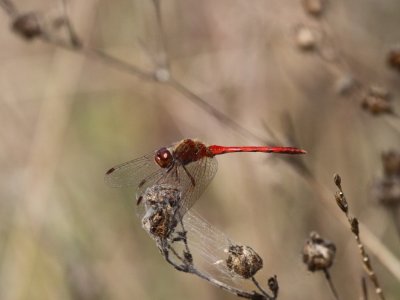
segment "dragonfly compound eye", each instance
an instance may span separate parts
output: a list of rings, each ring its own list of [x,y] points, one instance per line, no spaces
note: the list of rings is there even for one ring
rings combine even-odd
[[[162,148],[158,150],[155,155],[155,160],[158,165],[162,168],[167,168],[172,164],[173,158],[171,152],[166,148]]]

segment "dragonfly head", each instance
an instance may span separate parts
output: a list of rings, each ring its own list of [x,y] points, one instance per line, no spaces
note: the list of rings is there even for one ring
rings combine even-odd
[[[163,147],[158,150],[155,155],[155,162],[162,168],[167,168],[171,166],[173,162],[173,157],[171,153],[167,148]]]

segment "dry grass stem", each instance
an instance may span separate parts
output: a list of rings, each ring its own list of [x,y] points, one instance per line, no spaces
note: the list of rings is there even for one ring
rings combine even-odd
[[[341,182],[341,177],[337,174],[335,174],[334,179],[335,184],[339,190],[335,195],[336,202],[342,211],[346,216],[351,230],[354,235],[362,258],[362,262],[365,270],[370,280],[373,284],[375,288],[375,292],[379,297],[380,299],[384,300],[385,298],[382,289],[380,285],[376,274],[374,270],[369,257],[362,242],[360,237],[359,222],[357,218],[350,215],[348,207],[348,203],[344,193],[342,189]]]

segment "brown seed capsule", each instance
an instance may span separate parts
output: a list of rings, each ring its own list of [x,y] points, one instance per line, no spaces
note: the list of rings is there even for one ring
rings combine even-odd
[[[321,15],[323,9],[323,5],[322,0],[302,0],[302,4],[305,11],[311,15],[316,17]]]
[[[344,192],[339,191],[335,193],[335,197],[337,205],[339,206],[341,210],[347,214],[348,210],[348,204],[346,199],[343,193]]]
[[[390,207],[396,206],[400,204],[400,176],[392,176],[386,177],[376,179],[373,185],[372,193],[374,197],[374,199],[383,205]]]
[[[302,26],[297,29],[296,34],[296,40],[297,46],[301,49],[305,51],[313,50],[315,48],[316,44],[316,38],[314,34],[311,29],[305,26]]]
[[[20,15],[15,18],[12,23],[12,29],[17,33],[23,37],[28,40],[30,40],[41,35],[42,31],[37,14],[30,12],[32,13],[28,13]]]
[[[146,189],[144,193],[141,196],[143,202],[147,205],[157,205],[163,203],[173,207],[179,204],[181,196],[181,192],[174,186],[166,184],[160,184],[158,185],[154,185]]]
[[[247,246],[235,245],[231,245],[228,250],[229,255],[226,261],[226,264],[229,270],[246,279],[251,277],[255,275],[257,271],[261,269],[263,265],[262,259],[251,247]]]
[[[353,217],[350,222],[351,226],[351,229],[353,233],[357,236],[359,235],[359,223],[357,218],[355,217]]]
[[[400,176],[400,152],[395,151],[391,150],[393,151],[389,151],[382,153],[381,160],[382,158],[383,171],[384,169],[385,176]]]
[[[361,103],[362,108],[367,111],[374,115],[386,114],[393,113],[393,109],[391,104],[388,99],[387,99],[370,94],[370,95],[365,96]]]
[[[340,189],[341,189],[341,179],[340,175],[335,173],[334,176],[334,182],[336,186]]]
[[[350,95],[355,89],[358,85],[358,83],[356,79],[350,74],[343,74],[336,80],[335,85],[335,90],[339,95],[343,96]]]
[[[279,285],[277,280],[277,276],[275,274],[274,276],[269,278],[268,281],[268,286],[269,288],[272,292],[275,297],[275,299],[278,294],[279,290]]]
[[[172,186],[168,185],[155,185],[146,189],[144,193],[141,196],[146,212],[142,220],[142,227],[154,238],[168,238],[175,229],[178,223],[178,219],[179,215],[178,212],[181,194],[179,190]]]
[[[388,100],[390,99],[390,94],[388,90],[380,86],[371,86],[369,89],[369,95]]]
[[[309,271],[315,272],[313,271],[323,270],[327,269],[331,267],[333,263],[336,251],[336,246],[330,241],[326,240],[322,238],[315,232],[311,232],[310,237],[307,241],[303,249],[303,261],[307,266]]]
[[[399,47],[392,49],[388,54],[387,59],[388,65],[394,69],[400,72],[400,47]]]

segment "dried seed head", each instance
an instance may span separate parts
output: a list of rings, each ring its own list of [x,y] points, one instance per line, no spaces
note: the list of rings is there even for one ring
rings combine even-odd
[[[257,271],[263,267],[263,262],[261,258],[251,247],[247,246],[235,245],[231,245],[228,250],[229,255],[226,261],[226,264],[229,270],[246,279],[251,277],[255,275]]]
[[[316,17],[321,15],[323,9],[323,5],[322,0],[302,0],[302,4],[305,11],[311,15]]]
[[[378,115],[386,113],[393,113],[393,109],[390,100],[390,95],[388,91],[381,87],[373,86],[369,88],[368,94],[362,99],[361,105],[363,109],[369,112],[374,115]]]
[[[170,234],[174,231],[178,223],[178,212],[181,194],[179,190],[172,186],[168,185],[155,185],[146,189],[141,198],[144,203],[146,212],[142,220],[142,227],[154,238],[168,238]]]
[[[339,191],[335,193],[335,197],[337,205],[339,206],[341,210],[347,214],[348,210],[348,204],[346,199],[343,193],[344,192]]]
[[[389,66],[396,70],[400,72],[400,47],[395,47],[397,48],[394,48],[388,53],[387,60]]]
[[[382,163],[385,176],[400,176],[400,152],[392,151],[388,151],[383,153],[382,154]]]
[[[351,230],[357,237],[359,234],[359,223],[357,218],[355,217],[353,217],[350,221],[351,226]]]
[[[159,68],[155,71],[154,75],[156,80],[160,82],[165,82],[169,81],[169,80],[171,76],[170,72],[165,68]]]
[[[181,197],[181,193],[179,189],[172,185],[165,184],[161,184],[157,185],[149,186],[141,196],[142,200],[147,206],[151,206],[161,204],[166,204],[172,207],[176,206],[179,202]]]
[[[161,207],[157,209],[149,209],[145,215],[142,220],[142,225],[145,230],[153,237],[164,238],[168,238],[177,226],[178,222],[174,211],[169,209]]]
[[[335,86],[335,90],[338,94],[343,96],[348,95],[353,91],[358,84],[355,78],[350,74],[342,74],[336,81]]]
[[[302,26],[297,29],[296,36],[296,42],[298,47],[303,50],[307,51],[312,50],[315,48],[316,44],[316,38],[314,34],[311,29],[305,26]]]
[[[337,187],[341,190],[341,179],[340,175],[335,173],[334,176],[334,182]]]
[[[274,276],[269,278],[268,281],[268,286],[271,291],[275,297],[275,299],[278,294],[279,290],[279,285],[277,280],[277,276],[275,274]]]
[[[400,176],[391,176],[375,180],[372,191],[374,199],[383,205],[390,207],[400,205]]]
[[[373,96],[381,98],[388,100],[390,99],[390,94],[388,90],[380,86],[370,86],[369,89],[369,93],[372,97]]]
[[[28,40],[30,40],[41,35],[42,31],[37,14],[30,12],[32,13],[28,13],[20,15],[15,18],[12,23],[12,29],[17,33],[23,37]]]
[[[336,251],[336,246],[330,241],[326,240],[322,238],[315,232],[311,232],[310,237],[307,241],[303,249],[303,261],[307,266],[309,271],[315,271],[327,269],[331,267],[333,263]]]

